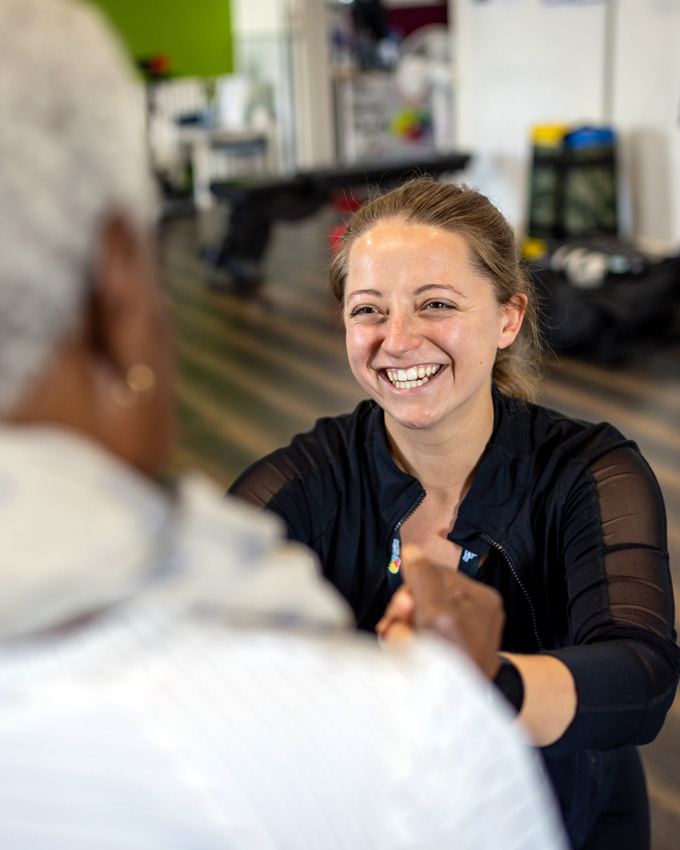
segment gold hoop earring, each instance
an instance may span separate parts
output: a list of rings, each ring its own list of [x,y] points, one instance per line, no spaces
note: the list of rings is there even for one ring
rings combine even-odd
[[[146,364],[140,363],[132,366],[128,369],[124,380],[120,381],[112,387],[110,392],[111,398],[115,405],[123,409],[129,409],[142,404],[147,404],[154,398],[157,380],[154,370]]]

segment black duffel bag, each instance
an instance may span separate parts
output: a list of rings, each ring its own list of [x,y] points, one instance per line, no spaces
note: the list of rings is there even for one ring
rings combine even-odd
[[[618,362],[634,355],[641,345],[645,348],[668,341],[676,333],[680,303],[680,256],[670,257],[658,262],[650,262],[638,252],[612,241],[593,243],[564,243],[531,265],[531,273],[537,285],[542,314],[541,322],[544,338],[553,351],[589,356],[608,362]]]

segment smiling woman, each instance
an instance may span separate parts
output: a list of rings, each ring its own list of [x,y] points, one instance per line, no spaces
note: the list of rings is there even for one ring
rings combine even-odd
[[[345,306],[347,281],[354,264],[363,258],[368,274],[400,270],[402,254],[397,254],[403,235],[411,241],[411,270],[415,275],[414,288],[429,296],[423,303],[431,309],[444,308],[465,310],[468,294],[461,291],[461,275],[477,274],[491,287],[498,307],[519,307],[523,317],[515,340],[500,346],[495,355],[492,377],[500,389],[509,395],[533,401],[537,381],[540,344],[536,301],[531,280],[522,267],[514,232],[502,214],[481,194],[464,186],[433,182],[430,178],[420,178],[409,182],[399,190],[378,197],[358,210],[346,232],[343,247],[330,267],[331,286],[337,300]],[[361,252],[362,240],[367,240],[369,250]]]
[[[635,446],[609,424],[591,425],[532,404],[537,362],[536,303],[509,224],[486,198],[467,187],[417,179],[370,201],[355,214],[331,270],[331,286],[343,309],[348,357],[353,374],[370,398],[349,415],[319,420],[313,430],[248,469],[231,488],[234,493],[283,517],[290,536],[316,550],[325,574],[351,603],[360,628],[377,629],[385,640],[412,627],[408,587],[402,584],[401,546],[410,543],[443,568],[463,571],[498,590],[504,600],[506,620],[495,681],[544,755],[574,848],[643,850],[649,846],[647,800],[636,745],[651,740],[660,729],[675,692],[680,665],[675,633],[663,503],[656,479]]]
[[[507,304],[498,304],[492,282],[472,264],[467,243],[459,233],[445,231],[439,227],[408,222],[403,219],[385,219],[354,240],[347,266],[344,306],[347,350],[350,366],[357,381],[385,411],[387,428],[394,439],[399,428],[428,428],[430,436],[454,428],[458,433],[464,420],[486,444],[492,422],[492,403],[489,379],[498,353],[513,343],[519,333],[528,300],[524,293],[517,293]],[[485,434],[479,435],[479,421],[486,422]]]

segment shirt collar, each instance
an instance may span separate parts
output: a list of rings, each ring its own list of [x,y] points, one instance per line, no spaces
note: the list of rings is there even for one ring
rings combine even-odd
[[[482,533],[487,533],[494,539],[503,538],[518,513],[529,469],[528,456],[530,452],[530,428],[521,413],[528,406],[520,400],[506,396],[494,385],[492,389],[494,420],[492,434],[485,449],[472,485],[460,507],[453,536],[461,545]],[[380,485],[380,517],[386,527],[392,529],[405,518],[423,496],[424,491],[417,479],[401,470],[392,457],[384,422],[384,411],[376,404],[369,413],[369,432],[373,439],[373,450],[369,456],[374,467],[368,471]]]
[[[345,602],[321,578],[314,556],[301,546],[284,542],[280,520],[232,499],[225,501],[219,488],[199,476],[186,476],[172,494],[79,433],[54,427],[32,426],[0,426],[0,599],[0,640],[55,628],[126,600],[157,601],[259,622],[285,622],[309,626],[344,627],[350,619]]]

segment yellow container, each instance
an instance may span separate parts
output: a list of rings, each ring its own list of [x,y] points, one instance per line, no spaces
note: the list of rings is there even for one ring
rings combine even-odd
[[[571,130],[571,126],[567,124],[544,124],[540,125],[535,125],[532,129],[532,143],[534,147],[561,148],[564,137]]]

